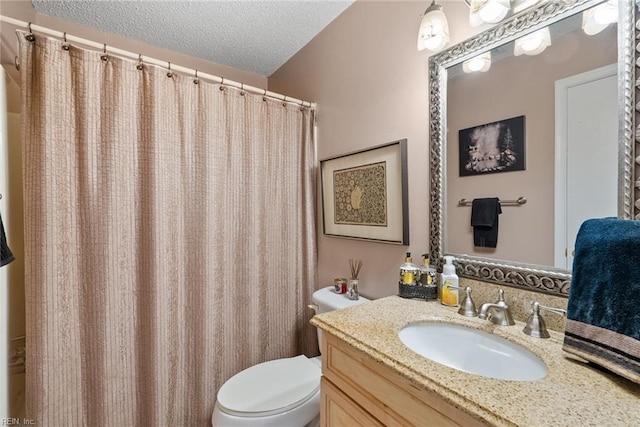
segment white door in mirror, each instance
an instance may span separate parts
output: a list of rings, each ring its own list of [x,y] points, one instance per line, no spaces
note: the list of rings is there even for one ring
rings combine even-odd
[[[617,64],[613,64],[556,81],[556,160],[555,195],[555,267],[571,270],[573,262],[573,250],[578,229],[585,219],[617,216],[618,199],[618,169],[613,166],[618,164]]]

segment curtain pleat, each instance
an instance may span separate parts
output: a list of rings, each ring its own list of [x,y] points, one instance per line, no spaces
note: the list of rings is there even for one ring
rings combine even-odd
[[[188,75],[167,77],[166,70],[149,65],[138,71],[135,62],[115,57],[101,60],[101,53],[74,47],[66,51],[59,40],[37,37],[35,43],[21,42],[23,106],[27,340],[27,416],[43,426],[208,426],[219,387],[236,372],[262,361],[317,352],[315,330],[308,323],[312,313],[306,308],[316,284],[315,196],[317,165],[314,134],[314,111],[203,81],[196,85]]]

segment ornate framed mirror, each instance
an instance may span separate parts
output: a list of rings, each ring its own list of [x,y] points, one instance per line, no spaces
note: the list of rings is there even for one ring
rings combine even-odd
[[[612,215],[627,219],[640,219],[640,208],[635,206],[640,180],[635,152],[637,144],[635,122],[637,111],[635,100],[640,84],[634,77],[639,53],[634,44],[640,32],[635,26],[639,15],[637,1],[618,0],[617,25],[586,41],[578,37],[589,38],[595,31],[584,28],[587,16],[596,7],[604,4],[605,0],[548,0],[432,57],[429,62],[430,120],[430,258],[441,265],[443,254],[455,256],[458,274],[464,277],[568,297],[571,277],[570,269],[559,266],[553,256],[559,226],[557,209],[560,204],[572,204],[558,196],[568,185],[558,184],[563,166],[552,166],[566,155],[558,147],[558,129],[566,127],[559,120],[558,93],[568,75],[582,75],[584,70],[572,70],[577,63],[588,62],[603,52],[610,51],[611,57],[602,59],[608,66],[597,65],[598,72],[607,71],[614,77],[617,92],[613,99],[613,127],[617,134],[612,160],[608,162],[613,178],[613,199]],[[526,165],[516,171],[502,171],[495,167],[462,174],[465,163],[469,169],[469,147],[462,144],[463,131],[491,122],[496,123],[520,116],[526,117],[522,155],[527,154]],[[526,204],[503,208],[500,223],[500,238],[509,249],[505,252],[470,249],[456,245],[459,241],[471,238],[470,211],[455,192],[455,188],[467,189],[466,200],[494,195],[502,200],[527,198]],[[551,32],[550,49],[542,54],[522,55],[514,46],[526,36],[541,31]],[[483,55],[491,56],[493,62],[487,76],[492,72],[498,86],[487,96],[487,79],[467,74],[469,60]],[[513,73],[520,73],[520,86],[529,88],[529,95],[525,97],[517,90],[507,88],[505,81],[518,81]],[[526,68],[499,74],[499,67],[516,61],[527,62]],[[543,93],[555,100],[534,110],[530,107]],[[546,243],[534,242],[536,237],[527,237],[526,230],[548,237]],[[550,74],[542,87],[532,87],[538,76]],[[537,254],[519,253],[518,248],[528,249],[529,245],[539,247]],[[544,62],[551,71],[526,73]],[[604,194],[594,190],[593,204],[601,204]],[[480,99],[485,103],[462,113],[463,108]],[[557,57],[568,57],[569,63],[555,63]],[[600,170],[594,170],[589,175],[600,177]],[[604,39],[608,30],[613,41]],[[591,72],[594,64],[585,65]],[[516,100],[507,106],[509,97]],[[509,150],[513,140],[509,134]],[[601,43],[591,48],[589,43]]]

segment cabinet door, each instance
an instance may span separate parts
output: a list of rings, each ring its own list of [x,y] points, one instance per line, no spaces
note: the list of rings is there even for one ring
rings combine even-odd
[[[321,403],[321,427],[329,427],[384,426],[382,424],[343,393],[324,377],[322,377],[321,386],[321,394],[322,398]]]

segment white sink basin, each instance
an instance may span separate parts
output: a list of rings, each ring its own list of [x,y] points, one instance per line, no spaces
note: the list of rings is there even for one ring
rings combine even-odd
[[[486,332],[462,326],[435,322],[411,323],[399,331],[398,335],[401,341],[411,350],[431,360],[455,369],[469,373],[491,378],[518,381],[533,381],[543,378],[547,372],[547,367],[541,359],[528,350],[510,341]]]

